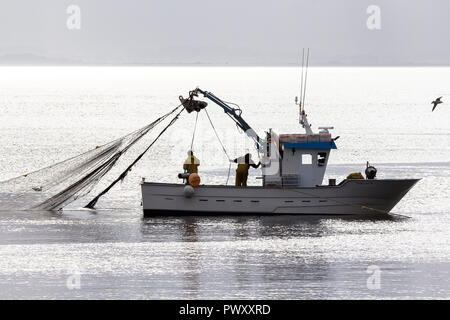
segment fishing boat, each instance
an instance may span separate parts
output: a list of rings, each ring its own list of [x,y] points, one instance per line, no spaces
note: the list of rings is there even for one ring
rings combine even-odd
[[[269,128],[264,138],[259,137],[242,117],[240,108],[232,107],[212,93],[198,88],[190,92],[188,98],[179,97],[184,107],[188,112],[201,112],[206,109],[207,103],[197,99],[200,95],[208,99],[223,109],[228,116],[254,141],[262,164],[260,186],[239,187],[223,185],[195,185],[188,182],[172,183],[149,182],[143,179],[141,185],[144,216],[191,215],[345,215],[388,214],[395,206],[420,179],[376,179],[377,169],[367,163],[364,178],[361,174],[350,176],[337,184],[335,179],[330,179],[324,186],[323,181],[331,150],[337,149],[336,142],[338,137],[332,138],[331,133],[332,127],[319,127],[319,132],[313,132],[304,107],[304,98],[300,97],[300,102],[296,101],[300,108],[299,116],[300,122],[305,131],[301,133],[278,134]],[[179,176],[187,181],[189,176],[184,173]]]

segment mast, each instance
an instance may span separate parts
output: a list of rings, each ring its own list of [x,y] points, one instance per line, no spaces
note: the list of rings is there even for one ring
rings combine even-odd
[[[307,75],[309,64],[310,48],[307,49],[306,60],[306,65],[305,62],[305,50],[303,47],[302,54],[301,79],[300,92],[300,101],[296,96],[295,102],[299,107],[299,122],[305,130],[307,134],[313,134],[311,127],[308,122],[306,113],[304,108],[306,95],[307,81]]]

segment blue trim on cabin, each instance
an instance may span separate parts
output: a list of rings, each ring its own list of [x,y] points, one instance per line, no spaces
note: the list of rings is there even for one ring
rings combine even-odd
[[[283,143],[283,144],[285,148],[302,149],[337,149],[337,147],[334,141],[331,141],[327,142],[315,142],[295,143]]]

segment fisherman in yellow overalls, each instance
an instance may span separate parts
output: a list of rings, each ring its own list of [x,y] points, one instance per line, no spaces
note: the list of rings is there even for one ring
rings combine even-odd
[[[191,173],[198,173],[198,167],[200,164],[200,163],[199,159],[194,156],[193,151],[189,150],[188,152],[188,156],[183,165],[183,168],[186,172]]]
[[[236,175],[235,186],[241,186],[246,187],[247,185],[248,171],[250,166],[256,169],[260,166],[260,162],[256,165],[251,159],[251,154],[247,153],[245,156],[237,158],[231,161],[239,164],[236,170]]]

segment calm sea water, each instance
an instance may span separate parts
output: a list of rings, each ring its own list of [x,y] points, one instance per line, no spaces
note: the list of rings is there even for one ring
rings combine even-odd
[[[366,160],[378,167],[380,178],[399,178],[414,177],[423,178],[394,209],[392,218],[378,217],[233,217],[143,218],[140,203],[139,180],[174,182],[191,143],[195,115],[186,113],[133,170],[127,178],[99,202],[96,211],[76,209],[87,202],[83,200],[62,212],[0,212],[0,298],[76,298],[113,299],[215,298],[326,299],[349,298],[450,298],[450,127],[450,68],[310,68],[306,107],[312,127],[333,125],[339,149],[332,154],[326,177],[342,179],[350,172],[363,171]],[[293,102],[299,87],[299,70],[295,68],[65,67],[1,67],[0,72],[0,146],[0,181],[65,159],[121,136],[145,125],[178,104],[178,97],[199,86],[241,106],[244,118],[259,132],[272,128],[279,133],[300,132],[297,109]],[[228,162],[204,114],[200,114],[193,148],[201,162],[201,178],[204,183],[226,183]],[[253,147],[221,110],[210,103],[207,109],[231,157],[236,157],[249,150]],[[130,152],[93,192],[99,191],[151,140],[151,135]],[[431,112],[431,100],[441,95],[446,103]],[[249,183],[257,185],[257,172],[253,171]]]

